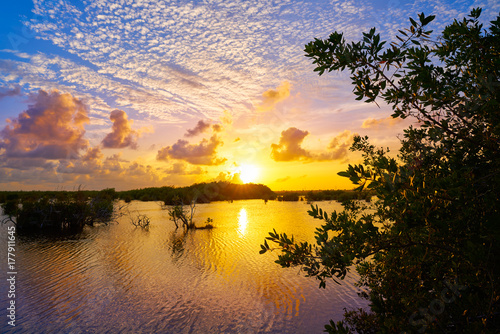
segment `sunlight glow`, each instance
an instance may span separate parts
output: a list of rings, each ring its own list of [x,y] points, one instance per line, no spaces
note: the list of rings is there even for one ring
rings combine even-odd
[[[260,173],[260,169],[253,165],[242,164],[244,165],[239,166],[237,170],[237,172],[240,176],[241,181],[244,183],[255,183],[258,178]]]

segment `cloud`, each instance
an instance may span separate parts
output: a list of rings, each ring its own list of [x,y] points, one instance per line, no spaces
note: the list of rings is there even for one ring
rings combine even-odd
[[[83,138],[85,133],[84,125],[89,122],[87,107],[84,103],[68,94],[62,94],[57,91],[48,92],[41,90],[36,95],[32,95],[30,99],[33,102],[26,111],[22,112],[18,117],[12,120],[7,120],[8,124],[0,133],[0,149],[5,149],[4,156],[8,158],[32,158],[55,159],[73,159],[79,157],[79,151],[88,146],[88,141]]]
[[[199,134],[207,132],[210,128],[211,124],[202,120],[199,120],[196,126],[192,129],[188,129],[185,135],[183,136],[188,137],[193,137]]]
[[[225,162],[227,159],[223,158],[223,159],[217,157],[216,154],[217,154],[216,150],[218,146],[223,145],[223,142],[214,134],[209,140],[203,139],[198,145],[189,144],[188,141],[180,139],[174,144],[172,146],[168,146],[159,150],[157,156],[157,160],[177,159],[186,161],[192,164],[199,165],[219,165]]]
[[[338,160],[347,159],[348,153],[353,141],[354,136],[359,135],[355,133],[352,133],[348,130],[346,130],[333,138],[328,147],[329,152],[320,154],[317,160]]]
[[[257,106],[257,110],[261,112],[269,111],[269,110],[273,109],[276,104],[284,100],[290,96],[290,84],[285,80],[276,90],[270,89],[266,91],[262,94],[262,102]]]
[[[182,175],[197,175],[206,173],[207,172],[200,167],[198,165],[197,167],[192,169],[188,169],[186,164],[181,162],[175,162],[171,167],[171,168],[165,170],[165,173],[169,174]]]
[[[213,124],[212,126],[212,130],[215,132],[221,132],[223,129],[221,125],[219,124]]]
[[[10,158],[8,159],[2,159],[0,160],[2,168],[6,168],[22,170],[29,170],[35,168],[52,169],[57,165],[53,162],[42,158],[28,158],[30,159],[22,158]]]
[[[280,183],[285,182],[291,179],[291,177],[290,176],[286,176],[286,177],[276,179],[275,182],[276,182]]]
[[[89,161],[102,160],[104,156],[101,151],[99,147],[92,147],[94,148],[89,148],[83,156],[82,156],[81,160],[84,161]]]
[[[136,161],[130,163],[125,171],[127,177],[143,178],[146,177],[150,179],[153,177],[153,178],[157,178],[156,173],[156,169],[150,165],[144,165]]]
[[[59,175],[59,182],[70,183],[79,183],[88,184],[102,188],[106,186],[116,187],[118,184],[129,188],[135,186],[140,186],[144,187],[145,184],[156,185],[166,177],[159,169],[147,164],[136,161],[129,162],[121,158],[121,154],[115,154],[105,158],[98,146],[87,150],[79,160],[66,160],[60,161],[55,172]],[[49,170],[43,178],[49,178],[51,174]]]
[[[327,148],[327,151],[319,154],[315,154],[301,147],[303,140],[310,132],[300,130],[294,127],[291,127],[281,133],[279,144],[271,144],[271,158],[277,162],[290,161],[326,161],[346,159],[348,154],[349,149],[352,144],[354,136],[358,135],[351,133],[348,129],[333,138]]]
[[[91,175],[96,176],[102,173],[103,169],[103,165],[102,160],[103,156],[99,148],[90,148],[84,155],[80,160],[61,160],[58,165],[56,171],[58,173],[64,174],[85,175]]]
[[[220,172],[218,176],[213,180],[216,182],[220,182],[218,181],[225,182],[229,182],[235,184],[243,184],[243,181],[241,180],[240,173],[222,172]]]
[[[113,123],[112,128],[112,132],[106,135],[102,142],[103,148],[122,148],[129,147],[135,149],[137,148],[137,142],[138,132],[131,129],[132,121],[128,120],[126,113],[122,110],[115,109],[110,113],[110,118]]]
[[[188,129],[185,135],[183,136],[188,137],[192,137],[196,136],[200,134],[209,132],[210,128],[214,132],[220,132],[223,130],[222,125],[218,124],[212,124],[209,122],[201,120],[199,120],[196,126],[192,129]]]
[[[280,139],[278,144],[271,144],[271,158],[276,161],[286,161],[307,160],[311,159],[311,153],[302,148],[301,145],[304,139],[309,133],[308,131],[303,131],[298,129],[294,127],[291,127],[286,130],[282,131]]]
[[[146,186],[157,186],[161,184],[180,184],[189,185],[196,181],[200,175],[206,173],[201,167],[187,168],[184,163],[174,164],[170,170],[163,170],[144,163],[140,161],[129,161],[122,159],[121,152],[105,158],[100,147],[91,147],[84,152],[79,159],[64,159],[57,161],[50,161],[40,158],[14,158],[6,159],[0,156],[0,188],[12,190],[32,190],[34,185],[39,189],[51,190],[56,189],[74,189],[75,185],[81,184],[88,189],[100,189],[108,187],[119,188],[123,190],[138,188],[142,188]]]
[[[224,125],[229,126],[233,124],[233,118],[231,114],[228,110],[224,110],[224,112],[222,116],[220,116],[220,120]]]
[[[21,94],[21,87],[18,85],[16,85],[13,89],[1,88],[0,89],[0,100],[4,98],[5,97],[13,96],[17,96]]]
[[[116,107],[127,106],[147,115],[171,122],[185,121],[184,116],[203,115],[215,120],[223,109],[236,115],[248,109],[248,101],[254,100],[271,85],[275,87],[286,80],[309,84],[315,92],[317,75],[311,69],[311,60],[306,58],[300,46],[317,37],[324,38],[334,31],[343,31],[347,39],[358,38],[362,32],[374,26],[384,34],[391,36],[408,25],[407,18],[423,10],[431,10],[441,13],[439,20],[443,23],[469,12],[469,2],[438,2],[425,0],[411,6],[400,2],[374,3],[357,0],[309,1],[287,1],[236,0],[232,1],[144,1],[131,7],[123,1],[110,5],[100,1],[87,1],[78,5],[57,1],[34,1],[34,15],[31,19],[25,18],[23,23],[42,40],[47,41],[67,54],[76,55],[70,59],[65,56],[47,55],[41,52],[30,55],[17,52],[8,54],[13,61],[0,62],[0,77],[10,84],[18,82],[33,89],[58,84],[61,90],[73,90],[116,101]],[[498,3],[489,0],[490,4],[482,13],[487,22],[498,14]],[[279,88],[265,93],[263,109],[273,106]],[[334,77],[323,80],[338,80]]]
[[[377,119],[369,118],[365,120],[362,124],[362,128],[383,128],[392,127],[399,124],[404,120],[400,118],[394,118],[390,116],[386,118]]]

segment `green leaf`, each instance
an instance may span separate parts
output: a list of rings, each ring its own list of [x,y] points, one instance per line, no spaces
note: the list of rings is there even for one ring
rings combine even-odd
[[[433,21],[435,18],[435,16],[433,15],[431,15],[427,17],[422,21],[422,26],[426,25]]]
[[[372,103],[377,97],[393,109],[393,118],[403,119],[408,118],[416,125],[406,128],[400,138],[401,147],[397,156],[369,144],[368,139],[356,139],[350,150],[361,154],[363,162],[336,174],[358,184],[357,190],[370,192],[375,198],[368,206],[371,211],[364,212],[360,201],[344,202],[342,211],[330,213],[311,206],[310,216],[325,219],[324,225],[316,230],[314,246],[302,243],[281,252],[280,262],[282,266],[301,265],[301,271],[320,280],[322,289],[329,278],[337,283],[344,278],[350,265],[357,264],[361,285],[371,288],[365,295],[369,298],[372,315],[350,311],[345,313],[346,323],[367,325],[356,327],[360,333],[365,328],[382,333],[425,330],[408,323],[414,313],[424,320],[428,331],[439,331],[439,326],[463,324],[465,332],[486,332],[487,324],[480,321],[469,324],[469,319],[498,310],[477,302],[477,296],[488,296],[493,301],[500,300],[500,290],[492,283],[500,280],[496,254],[500,254],[498,237],[500,174],[498,137],[500,138],[497,85],[500,80],[498,57],[500,34],[500,16],[483,28],[479,9],[473,9],[469,17],[459,18],[431,39],[431,31],[424,27],[434,20],[435,16],[418,15],[418,21],[410,18],[411,26],[398,32],[390,47],[382,51],[382,42],[373,29],[363,34],[360,40],[347,44],[342,40],[336,44],[331,39],[309,49],[317,66],[325,71],[347,71],[351,78],[354,98]],[[473,292],[470,298],[460,297],[460,309],[468,311],[465,315],[450,303],[443,314],[432,314],[432,321],[419,313],[439,297],[440,291],[450,291],[450,286],[442,280],[446,277],[455,278]],[[335,322],[325,327],[335,332]]]
[[[356,191],[362,191],[364,188],[366,184],[366,182],[364,183],[360,186],[354,189]]]

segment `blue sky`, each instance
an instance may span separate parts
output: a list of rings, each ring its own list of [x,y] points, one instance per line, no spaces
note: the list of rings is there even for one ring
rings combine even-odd
[[[347,75],[334,73],[319,77],[312,71],[313,66],[303,53],[304,45],[316,37],[325,38],[335,30],[344,32],[346,39],[358,39],[362,32],[375,26],[385,39],[394,40],[395,32],[408,26],[408,18],[422,12],[438,16],[433,26],[437,32],[454,19],[462,17],[475,7],[483,7],[482,21],[490,21],[500,12],[498,1],[295,1],[290,0],[210,1],[22,1],[3,5],[0,24],[0,143],[0,187],[6,189],[68,189],[82,184],[89,189],[108,187],[123,189],[164,185],[184,185],[196,182],[227,179],[237,181],[244,171],[253,170],[254,181],[269,184],[274,189],[346,188],[349,184],[333,175],[355,159],[346,149],[353,134],[369,135],[376,144],[397,148],[397,136],[408,123],[389,120],[390,111],[387,106],[378,107],[355,101]],[[285,148],[289,154],[275,155],[272,147]],[[27,114],[31,124],[21,131],[21,121]]]

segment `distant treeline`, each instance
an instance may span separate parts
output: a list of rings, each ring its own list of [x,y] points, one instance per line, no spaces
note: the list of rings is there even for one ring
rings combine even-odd
[[[369,202],[374,194],[372,191],[341,190],[323,190],[321,191],[285,191],[277,192],[277,199],[280,201],[298,201],[304,199],[309,202],[316,201],[332,201],[344,202],[350,200],[364,200]]]
[[[276,195],[267,186],[259,184],[232,184],[227,182],[198,183],[187,187],[168,187],[148,188],[117,192],[112,188],[96,191],[87,191],[79,189],[78,191],[0,191],[0,203],[4,216],[0,222],[4,223],[10,221],[15,222],[19,233],[26,234],[34,233],[69,234],[81,232],[86,225],[92,226],[96,223],[102,223],[107,224],[120,214],[114,207],[115,199],[121,199],[128,203],[133,200],[150,201],[161,201],[167,205],[184,205],[192,202],[203,203],[214,201],[249,199],[275,199]]]
[[[227,182],[212,182],[210,183],[200,183],[185,187],[174,187],[170,186],[146,188],[124,191],[116,191],[112,188],[106,189],[107,197],[115,199],[121,199],[127,202],[134,200],[147,201],[162,201],[168,205],[178,204],[179,200],[186,204],[195,199],[197,203],[208,203],[212,201],[219,201],[249,199],[257,199],[272,200],[276,198],[276,194],[267,186],[260,184],[234,184]],[[61,201],[73,198],[94,198],[103,191],[95,191],[79,190],[77,191],[0,191],[0,203],[5,203],[8,201],[30,202],[37,201],[43,198],[48,198]]]
[[[309,191],[306,195],[306,201],[330,201],[332,200],[340,202],[344,202],[350,200],[364,200],[370,203],[372,195],[373,197],[375,192],[371,191],[343,190],[326,190],[322,191]]]
[[[119,197],[127,202],[132,200],[151,201],[162,201],[168,205],[178,204],[179,200],[187,204],[196,199],[196,203],[208,203],[214,201],[239,200],[246,199],[258,199],[271,200],[276,198],[276,194],[267,186],[260,184],[235,184],[227,182],[213,182],[209,183],[200,183],[185,187],[169,187],[171,186],[147,188],[118,192]]]
[[[260,184],[235,184],[227,182],[212,182],[210,183],[200,183],[185,187],[166,186],[162,187],[154,187],[124,191],[116,191],[112,188],[105,190],[107,198],[120,199],[129,202],[133,200],[148,201],[162,201],[168,205],[174,205],[181,201],[187,204],[196,198],[196,203],[208,203],[214,201],[220,201],[250,199],[278,200],[283,201],[297,201],[301,200],[312,201],[337,201],[341,202],[354,199],[370,201],[373,193],[369,191],[339,190],[307,191],[284,191],[274,192],[267,186]],[[0,191],[0,203],[15,200],[22,202],[30,202],[45,198],[49,198],[63,201],[69,198],[94,198],[104,191],[79,190],[77,191]]]

